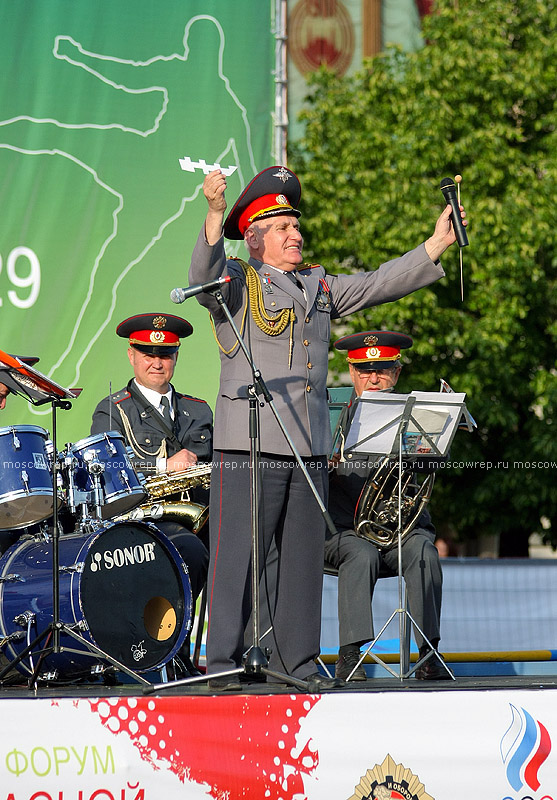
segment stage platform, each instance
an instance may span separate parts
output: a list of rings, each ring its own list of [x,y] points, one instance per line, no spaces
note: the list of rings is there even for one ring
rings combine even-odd
[[[239,692],[214,692],[204,683],[171,683],[159,688],[160,673],[141,673],[150,683],[146,688],[120,672],[116,686],[97,682],[39,684],[30,690],[21,675],[16,684],[0,686],[0,800],[238,800],[557,800],[557,651],[549,649],[557,642],[557,564],[446,562],[442,624],[443,654],[456,679],[431,681],[394,677],[381,666],[366,660],[367,679],[314,695],[283,684],[246,683]],[[332,668],[337,653],[336,579],[327,577],[324,590],[321,669]],[[398,605],[397,579],[380,580],[373,602],[377,629]],[[381,637],[378,654],[398,673],[397,621],[393,638]]]
[[[554,800],[557,796],[557,683],[556,662],[527,662],[540,674],[518,674],[525,662],[450,663],[456,680],[430,681],[393,678],[380,667],[381,674],[315,696],[281,684],[248,683],[238,692],[213,692],[205,683],[171,684],[154,692],[128,679],[115,687],[93,683],[1,687],[0,692],[2,724],[0,763],[0,800],[159,800],[193,798],[272,800],[400,800],[469,800],[474,797],[502,800]],[[465,669],[479,674],[457,674]],[[159,675],[148,675],[157,684]]]

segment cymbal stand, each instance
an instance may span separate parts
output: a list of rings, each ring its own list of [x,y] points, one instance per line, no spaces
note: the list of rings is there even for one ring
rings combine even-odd
[[[327,525],[332,532],[337,531],[310,475],[274,404],[272,396],[267,387],[260,371],[255,365],[251,354],[241,334],[236,325],[220,289],[210,291],[220,305],[251,368],[253,383],[248,387],[251,484],[252,501],[251,510],[251,527],[252,569],[251,574],[252,596],[252,644],[243,658],[243,666],[232,670],[165,683],[157,684],[143,690],[145,694],[173,687],[207,681],[213,678],[236,675],[242,673],[249,676],[268,675],[302,690],[308,690],[309,686],[308,682],[283,673],[270,670],[268,666],[268,659],[260,645],[259,608],[259,461],[259,396],[268,404],[318,504]]]

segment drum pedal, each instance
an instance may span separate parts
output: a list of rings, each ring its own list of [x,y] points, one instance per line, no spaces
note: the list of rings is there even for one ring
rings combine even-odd
[[[59,678],[59,670],[53,670],[49,672],[42,673],[38,676],[37,680],[41,682],[56,682]]]

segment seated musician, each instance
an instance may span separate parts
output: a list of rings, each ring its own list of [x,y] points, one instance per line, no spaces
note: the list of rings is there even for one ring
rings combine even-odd
[[[371,602],[376,581],[382,568],[392,575],[398,574],[398,554],[397,537],[389,547],[379,549],[374,542],[355,534],[354,519],[360,495],[377,462],[377,456],[354,453],[352,462],[349,455],[344,462],[335,454],[330,474],[329,511],[339,533],[328,536],[325,547],[325,559],[338,570],[339,653],[335,668],[336,677],[346,680],[360,659],[360,648],[374,639]],[[402,570],[406,584],[409,612],[433,648],[437,649],[440,638],[440,621],[442,590],[442,573],[438,551],[434,545],[435,533],[428,510],[423,508],[415,526],[402,540]],[[412,346],[412,338],[401,333],[381,331],[370,331],[343,337],[334,344],[337,350],[346,350],[351,379],[357,396],[365,392],[390,392],[397,383],[401,371],[400,350]],[[414,673],[417,679],[439,680],[452,677],[436,655],[431,655]],[[431,649],[416,629],[415,636],[421,659]],[[364,665],[359,665],[349,680],[366,680]]]
[[[210,462],[212,453],[212,411],[205,401],[177,392],[171,383],[175,369],[181,339],[190,336],[194,330],[189,322],[179,317],[167,314],[142,314],[126,319],[115,329],[118,335],[129,340],[128,356],[134,375],[125,388],[102,400],[93,413],[91,434],[112,431],[120,432],[134,453],[133,464],[137,471],[144,474],[180,472],[203,462]],[[208,551],[203,539],[195,535],[177,519],[151,520],[172,541],[187,565],[194,601],[200,593],[206,580],[208,561]],[[180,654],[186,673],[196,674],[189,658],[189,640]],[[191,500],[207,505],[206,490],[198,486],[191,491]]]

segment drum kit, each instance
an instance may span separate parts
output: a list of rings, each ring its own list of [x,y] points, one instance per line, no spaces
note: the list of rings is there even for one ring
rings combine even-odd
[[[189,634],[193,617],[193,601],[187,568],[173,544],[153,523],[162,515],[189,520],[197,532],[207,519],[207,510],[189,502],[189,489],[198,484],[208,486],[210,467],[197,467],[180,474],[147,480],[136,473],[122,435],[114,431],[90,436],[57,451],[46,430],[30,424],[0,428],[0,529],[22,533],[0,558],[0,648],[16,670],[33,680],[69,681],[114,674],[114,668],[121,669],[145,684],[150,682],[136,674],[163,669],[176,655]],[[71,519],[59,537],[53,530],[52,520]],[[53,620],[61,646],[48,647]],[[37,648],[47,632],[44,647]]]

